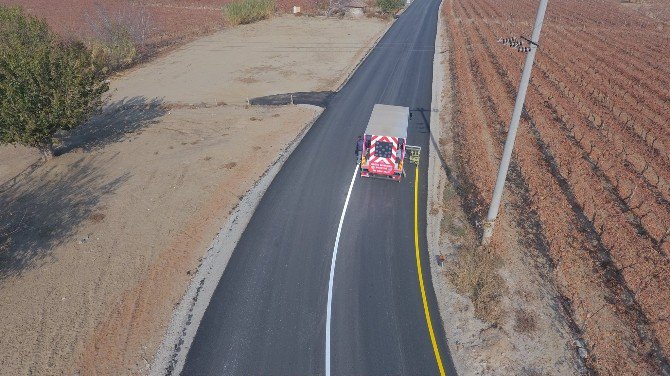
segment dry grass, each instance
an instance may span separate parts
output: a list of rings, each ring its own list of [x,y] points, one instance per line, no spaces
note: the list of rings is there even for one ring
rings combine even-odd
[[[492,323],[498,323],[502,317],[501,298],[507,291],[504,281],[497,271],[503,261],[489,248],[478,246],[473,232],[469,227],[467,221],[463,219],[464,215],[458,199],[459,195],[452,183],[446,183],[443,189],[442,195],[443,213],[440,224],[441,233],[448,235],[452,243],[458,244],[461,248],[457,255],[457,259],[447,271],[447,276],[458,292],[468,297],[473,302],[476,318]]]
[[[447,273],[451,282],[456,288],[458,292],[469,297],[473,303],[476,317],[487,322],[496,323],[500,321],[503,313],[500,306],[501,297],[507,290],[504,281],[497,271],[502,261],[489,248],[478,246],[476,247],[465,247],[459,252],[457,260]]]
[[[465,236],[467,233],[465,222],[461,217],[456,210],[452,210],[445,207],[440,223],[440,229],[442,233],[447,233],[452,240],[458,240]],[[443,204],[448,205],[453,200],[457,199],[457,193],[452,184],[445,184],[443,191]],[[457,205],[457,203],[453,203],[453,205]]]

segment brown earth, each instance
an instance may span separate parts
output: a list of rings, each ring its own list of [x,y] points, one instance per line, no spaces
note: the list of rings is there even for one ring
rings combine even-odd
[[[473,210],[462,203],[461,198],[465,188],[463,179],[469,172],[461,170],[454,138],[459,132],[459,125],[454,121],[457,86],[464,78],[454,76],[450,62],[454,60],[452,42],[447,31],[446,14],[442,13],[440,18],[433,78],[433,107],[439,110],[439,116],[431,117],[431,146],[429,160],[428,236],[432,278],[445,331],[453,360],[459,375],[545,375],[565,375],[579,373],[579,369],[570,323],[558,305],[560,297],[548,272],[547,262],[540,253],[533,251],[533,237],[527,236],[512,216],[504,216],[498,223],[498,231],[506,233],[504,237],[498,237],[496,246],[506,250],[502,252],[478,246],[477,230],[471,226],[468,214]],[[504,212],[523,213],[523,202],[515,196],[504,198]],[[490,135],[477,159],[494,159],[495,143]],[[524,192],[516,192],[522,200]]]
[[[111,82],[114,90],[105,109],[88,124],[63,137],[60,156],[47,163],[39,163],[37,152],[22,147],[0,146],[0,293],[0,303],[6,313],[0,317],[0,375],[35,374],[146,374],[174,307],[183,294],[202,255],[237,202],[304,127],[320,112],[312,108],[298,106],[260,107],[235,104],[235,98],[301,90],[335,89],[388,24],[377,20],[344,20],[283,17],[228,30],[200,40],[147,65],[122,74]],[[300,51],[304,41],[295,35],[310,35],[308,41],[326,47],[340,41],[351,47]],[[245,68],[237,55],[256,46],[284,46],[281,54],[268,47],[250,54]],[[250,75],[245,69],[264,66],[270,67],[259,75],[257,84],[246,84],[241,80]],[[187,75],[188,80],[163,79],[168,75]],[[297,84],[295,77],[309,71],[310,77]],[[235,49],[219,48],[223,45],[241,46]],[[231,99],[231,104],[220,103],[222,98]]]
[[[670,38],[662,21],[642,15],[616,1],[568,1],[549,4],[539,49],[520,127],[505,200],[490,251],[507,260],[520,242],[531,257],[542,261],[543,279],[555,287],[555,309],[562,314],[576,340],[573,349],[580,354],[587,373],[652,375],[670,373],[668,354],[670,347],[670,270],[669,247],[670,193],[669,134],[666,125],[670,119],[668,66]],[[485,217],[525,55],[496,42],[500,38],[530,34],[535,5],[530,2],[478,0],[474,1],[448,0],[444,8],[452,54],[449,61],[454,93],[449,103],[453,133],[459,199],[476,242],[481,233],[478,225]]]

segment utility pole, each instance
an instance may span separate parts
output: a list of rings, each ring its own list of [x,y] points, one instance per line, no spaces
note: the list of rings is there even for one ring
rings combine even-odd
[[[507,138],[505,144],[491,203],[488,212],[486,221],[483,224],[483,231],[482,244],[487,245],[491,239],[503,192],[519,123],[530,79],[535,56],[538,47],[539,37],[543,22],[548,0],[540,0],[535,22],[532,33],[526,58],[517,95]]]

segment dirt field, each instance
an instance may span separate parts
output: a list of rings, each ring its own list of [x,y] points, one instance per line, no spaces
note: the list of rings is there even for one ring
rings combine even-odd
[[[515,243],[520,243],[547,267],[546,279],[557,286],[558,298],[552,303],[570,327],[578,343],[571,345],[577,354],[580,346],[585,367],[602,374],[635,374],[656,375],[670,372],[670,299],[670,227],[670,134],[666,126],[670,120],[670,69],[662,62],[670,60],[670,36],[666,24],[614,1],[568,1],[550,3],[521,124],[505,200],[492,249],[504,259],[510,256]],[[449,104],[453,110],[454,139],[461,204],[468,216],[463,220],[474,227],[485,217],[524,59],[524,54],[497,43],[498,38],[530,34],[536,4],[527,1],[445,0],[445,9],[452,54],[449,63],[454,93]],[[518,242],[510,241],[510,234],[520,230]]]
[[[365,46],[371,44],[370,31],[371,25],[381,27],[385,22],[371,19],[360,21],[324,22],[318,18],[285,16],[273,19],[273,27],[277,37],[266,38],[267,27],[262,23],[233,28],[202,38],[179,49],[170,55],[170,59],[159,59],[150,65],[133,70],[131,76],[138,79],[117,80],[110,87],[117,98],[132,97],[140,79],[144,96],[157,97],[172,103],[196,104],[209,103],[246,104],[248,98],[291,92],[336,90],[358,61],[351,56],[361,57]],[[306,33],[305,30],[318,30],[318,33]],[[319,64],[304,64],[303,61],[313,61]],[[226,57],[225,61],[220,60],[222,55]]]
[[[492,254],[477,246],[476,232],[468,225],[468,217],[459,202],[460,175],[466,174],[458,170],[458,159],[455,154],[453,136],[459,125],[453,122],[453,77],[449,63],[451,56],[447,31],[444,11],[439,22],[433,81],[433,108],[440,109],[439,116],[431,117],[431,144],[429,166],[428,233],[432,280],[454,363],[459,375],[497,374],[502,375],[566,375],[579,373],[580,368],[569,323],[556,305],[558,294],[551,278],[547,278],[547,266],[541,255],[529,251],[524,242],[529,240],[512,221],[499,221],[498,226],[507,234],[502,240],[506,252]],[[520,203],[505,201],[505,207],[517,211],[522,210]],[[441,256],[446,258],[442,266],[437,261]]]
[[[202,256],[233,207],[289,142],[320,112],[312,108],[296,106],[254,108],[220,101],[296,90],[334,89],[388,24],[377,20],[332,20],[283,17],[215,34],[114,79],[112,97],[101,115],[63,139],[62,155],[45,164],[38,163],[36,152],[22,147],[0,146],[0,292],[0,303],[6,313],[0,319],[3,335],[0,339],[0,375],[33,374],[146,374],[174,307],[179,300]],[[283,46],[283,53],[267,47],[251,55],[245,67],[237,58],[243,46]],[[305,44],[299,35],[310,35],[309,42],[329,47],[335,40],[351,47],[300,51]],[[245,68],[266,67],[256,76]],[[297,85],[294,81],[305,71],[310,75]],[[260,82],[244,83],[250,75]],[[241,49],[220,48],[227,45]]]
[[[55,3],[50,0],[0,0],[0,3],[10,5],[21,5],[28,13],[45,19],[54,30],[64,36],[85,40],[96,36],[100,25],[107,19],[117,20],[134,30],[140,30],[147,35],[141,39],[147,44],[145,53],[184,42],[198,36],[210,33],[223,27],[224,23],[221,9],[229,0],[116,0],[97,1],[93,0],[65,0]],[[301,6],[302,10],[309,12],[315,10],[316,2],[311,0],[295,0],[290,2],[277,0],[278,11],[289,11],[293,5]]]
[[[20,5],[30,14],[45,19],[54,30],[65,37],[72,37],[85,40],[96,36],[98,29],[105,19],[119,20],[126,26],[133,28],[141,28],[146,34],[145,41],[151,49],[175,44],[196,36],[208,33],[222,28],[224,22],[220,8],[229,1],[222,0],[198,1],[200,0],[178,1],[166,0],[150,1],[108,0],[103,2],[91,0],[67,0],[56,3],[48,0],[1,0],[0,3],[8,5]]]

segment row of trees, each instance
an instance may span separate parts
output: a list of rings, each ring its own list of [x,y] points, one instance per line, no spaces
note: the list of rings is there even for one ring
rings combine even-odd
[[[80,42],[64,40],[51,31],[45,21],[25,14],[21,8],[0,5],[0,144],[19,144],[38,148],[46,160],[53,157],[58,132],[72,129],[85,122],[102,105],[103,95],[109,88],[99,66],[92,60],[91,52]]]

